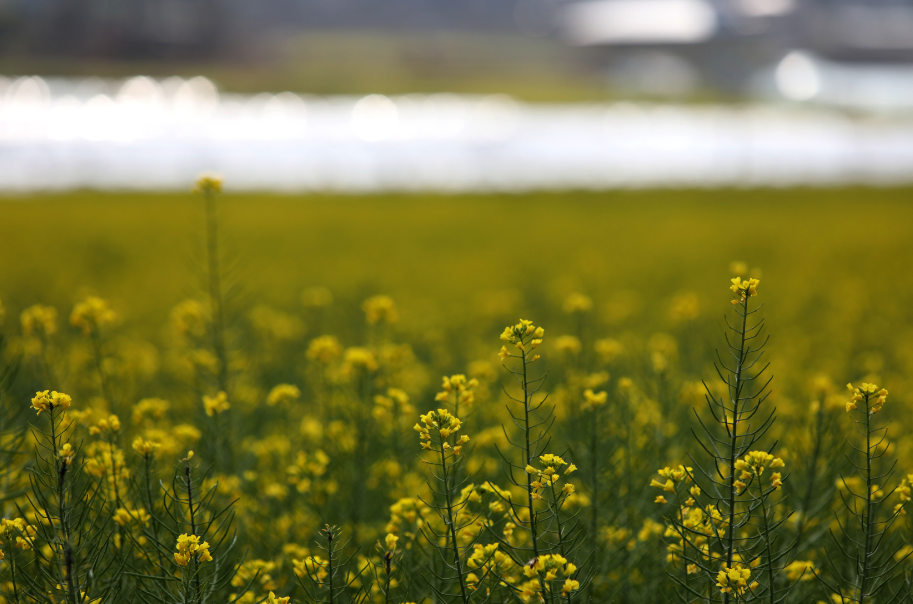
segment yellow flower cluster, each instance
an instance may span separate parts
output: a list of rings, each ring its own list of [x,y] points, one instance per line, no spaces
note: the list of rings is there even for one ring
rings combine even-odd
[[[373,417],[379,422],[382,432],[387,434],[398,424],[400,419],[414,415],[415,411],[414,406],[409,403],[409,395],[404,391],[397,388],[388,388],[385,395],[379,394],[374,397],[374,407],[372,411]]]
[[[327,335],[323,335],[312,340],[309,344],[306,355],[309,360],[318,361],[323,364],[328,364],[341,355],[344,350],[338,340],[335,336]]]
[[[96,426],[90,427],[89,431],[91,435],[97,435],[103,433],[120,431],[121,423],[117,416],[112,414],[107,418],[100,419]]]
[[[603,391],[596,393],[591,389],[586,389],[583,394],[584,398],[584,403],[580,406],[583,411],[592,410],[602,406],[607,402],[607,392]]]
[[[178,551],[174,553],[174,557],[175,561],[179,566],[186,567],[194,556],[198,556],[199,562],[205,562],[213,560],[209,550],[209,546],[208,542],[200,543],[199,536],[195,535],[182,534],[177,539],[176,547]]]
[[[183,342],[189,336],[201,337],[205,335],[206,331],[206,323],[208,319],[208,312],[203,303],[197,300],[185,300],[173,308],[171,312],[171,324],[174,331],[179,340]]]
[[[756,289],[759,283],[759,279],[751,278],[744,280],[738,277],[734,277],[731,281],[730,291],[739,295],[739,299],[732,300],[732,304],[738,304],[744,302],[748,297],[757,296],[757,291]]]
[[[301,391],[297,386],[289,384],[280,384],[272,388],[272,389],[268,395],[266,401],[269,406],[274,406],[278,404],[285,404],[297,401],[301,395]]]
[[[169,410],[171,406],[168,401],[157,398],[145,398],[136,403],[133,407],[132,414],[132,420],[134,424],[140,424],[149,419],[162,419]]]
[[[542,342],[544,335],[544,329],[533,325],[532,321],[521,319],[516,325],[505,327],[499,338],[513,345],[521,352],[521,356],[525,357],[526,353],[530,350],[537,348]],[[509,357],[516,356],[510,353],[506,346],[502,346],[498,356],[503,360]],[[534,355],[529,362],[534,362],[540,358],[539,355]],[[531,338],[528,342],[525,338]]]
[[[138,454],[142,456],[147,456],[154,452],[161,444],[147,440],[145,440],[141,437],[138,437],[133,441],[132,446],[133,450]]]
[[[584,294],[575,292],[569,295],[564,301],[562,307],[564,312],[570,314],[587,312],[593,308],[593,303],[592,299]]]
[[[667,479],[664,483],[653,479],[649,485],[667,492],[676,493],[675,484],[682,482],[690,482],[692,469],[693,468],[680,465],[676,468],[672,467],[665,467],[656,472],[662,477]],[[654,502],[659,503],[666,503],[665,496],[659,495]]]
[[[447,409],[439,409],[420,416],[420,420],[424,425],[418,423],[413,427],[420,435],[422,448],[430,450],[432,439],[431,435],[432,431],[440,436],[440,442],[444,450],[452,448],[446,440],[460,430],[462,423],[460,419],[454,416]],[[470,440],[468,436],[462,434],[453,448],[453,454],[459,455],[464,444]]]
[[[299,577],[310,577],[315,578],[319,581],[323,581],[328,574],[327,568],[327,562],[319,556],[309,556],[301,560],[297,559],[293,560],[294,573]]]
[[[560,572],[564,576],[568,577],[572,575],[576,572],[577,568],[575,564],[569,563],[565,557],[558,554],[545,554],[533,559],[523,567],[523,574],[529,578],[541,578],[545,581],[551,581],[557,579]]]
[[[757,582],[748,583],[751,576],[751,569],[741,563],[735,563],[731,568],[724,562],[717,576],[717,580],[716,584],[720,589],[722,593],[733,594],[740,596],[754,589],[758,586]]]
[[[815,577],[813,572],[814,564],[812,561],[802,560],[796,560],[784,567],[787,579],[792,582],[799,580],[807,581]]]
[[[511,558],[499,549],[499,543],[484,545],[476,543],[473,547],[473,552],[467,560],[467,567],[475,571],[479,569],[480,573],[470,572],[466,578],[468,584],[473,590],[478,589],[480,581],[479,574],[483,576],[494,576],[503,578],[503,582],[511,582],[516,580],[514,576],[518,568]]]
[[[76,454],[76,450],[72,446],[70,443],[65,443],[62,447],[58,452],[59,457],[62,462],[68,465],[72,464]]]
[[[223,177],[219,174],[211,172],[204,172],[198,176],[192,189],[192,192],[197,193],[221,193],[223,185]]]
[[[435,397],[435,401],[440,402],[451,402],[457,406],[471,406],[475,399],[473,389],[478,386],[479,382],[476,378],[467,379],[465,375],[459,374],[448,377],[443,375],[442,391],[437,393]]]
[[[227,395],[224,391],[220,391],[215,396],[203,395],[203,402],[206,414],[210,417],[226,411],[230,408],[230,404],[228,401]]]
[[[111,309],[106,301],[96,296],[90,296],[83,301],[75,305],[70,317],[70,323],[75,327],[82,329],[83,335],[87,336],[95,332],[100,328],[109,326],[117,320],[117,314]]]
[[[345,350],[343,357],[343,372],[350,375],[354,370],[359,369],[370,372],[376,372],[379,368],[379,364],[376,355],[369,349],[362,347],[351,347]]]
[[[874,393],[875,399],[869,407],[869,414],[871,415],[880,411],[886,400],[888,393],[886,389],[882,388],[879,390],[877,385],[869,383],[863,383],[859,388],[854,388],[852,384],[848,382],[847,388],[852,394],[851,400],[846,403],[845,408],[846,412],[857,409],[856,403],[866,400],[871,400]]]
[[[67,410],[73,401],[69,395],[55,391],[50,391],[46,390],[37,392],[31,401],[31,407],[37,410],[39,416],[42,411],[52,412],[56,409]]]
[[[36,304],[27,308],[21,313],[20,318],[23,336],[28,337],[36,335],[48,336],[54,334],[57,330],[57,310],[50,306]]]
[[[149,523],[150,517],[146,510],[142,508],[131,509],[129,508],[121,507],[116,510],[113,517],[116,523],[121,526],[125,526],[129,524],[134,523],[145,526]]]
[[[894,514],[906,514],[905,507],[913,498],[913,474],[909,474],[903,478],[896,491],[897,491],[900,502],[894,506]]]
[[[0,520],[0,539],[7,542],[16,547],[25,550],[31,549],[31,544],[37,533],[36,528],[26,523],[24,519],[20,518],[9,520],[4,518]],[[27,535],[26,539],[20,535]]]
[[[764,451],[751,451],[742,459],[736,461],[735,465],[735,469],[741,472],[737,481],[735,481],[734,486],[741,490],[745,489],[747,485],[744,481],[751,480],[753,476],[760,477],[764,472],[766,468],[776,469],[784,467],[785,465],[782,459]],[[780,490],[782,483],[782,477],[780,472],[773,472],[771,475],[771,484],[775,489]]]
[[[368,324],[386,323],[394,323],[398,321],[399,317],[394,301],[389,296],[383,295],[378,295],[367,299],[363,302],[362,308],[365,313]]]
[[[565,477],[578,469],[574,464],[569,464],[560,457],[552,454],[544,454],[538,458],[540,463],[545,467],[540,470],[531,465],[526,466],[525,471],[531,475],[535,475],[535,479],[531,484],[533,491],[533,498],[538,499],[543,499],[540,492],[544,489],[554,487],[562,476],[561,471],[563,469]],[[574,485],[566,482],[561,491],[569,495],[575,491]]]

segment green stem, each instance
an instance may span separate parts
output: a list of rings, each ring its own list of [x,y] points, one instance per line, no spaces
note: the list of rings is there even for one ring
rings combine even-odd
[[[866,391],[865,396],[866,438],[866,508],[863,518],[865,534],[865,544],[863,554],[863,565],[859,583],[858,598],[859,604],[863,604],[865,600],[869,568],[869,559],[871,555],[872,527],[872,460],[871,431],[870,394]]]
[[[742,370],[745,357],[745,347],[748,311],[748,296],[746,294],[742,306],[743,322],[741,332],[741,340],[734,385],[735,395],[731,400],[733,407],[733,413],[731,429],[729,469],[729,521],[727,529],[726,545],[727,567],[731,568],[733,563],[735,546],[734,531],[737,489],[735,485],[736,479],[735,466],[738,449],[737,440]],[[724,603],[728,603],[730,594],[726,593],[724,597]]]
[[[464,604],[468,604],[469,600],[465,585],[456,533],[453,511],[452,495],[450,485],[450,478],[447,471],[446,455],[444,445],[446,441],[442,438],[440,442],[440,452],[442,469],[444,481],[444,487],[448,517],[447,522],[449,529],[451,541],[453,545],[454,559],[458,576],[461,594],[461,598]]]

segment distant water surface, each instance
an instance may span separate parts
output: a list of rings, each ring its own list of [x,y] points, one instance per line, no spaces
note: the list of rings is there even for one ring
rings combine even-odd
[[[472,191],[556,189],[891,184],[913,181],[913,117],[902,114],[848,113],[819,107],[782,104],[753,104],[741,106],[632,103],[529,105],[504,96],[425,95],[345,97],[320,97],[288,93],[245,96],[221,93],[205,78],[155,80],[144,76],[118,81],[0,77],[0,190],[20,192],[79,188],[185,190],[200,171],[222,172],[228,189],[289,191],[332,190],[360,192],[390,190]]]

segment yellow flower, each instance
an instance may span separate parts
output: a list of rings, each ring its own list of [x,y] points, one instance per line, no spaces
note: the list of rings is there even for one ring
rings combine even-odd
[[[394,323],[398,321],[399,317],[394,301],[389,296],[381,295],[377,295],[368,299],[363,302],[362,307],[366,315],[366,319],[369,324],[386,323]]]
[[[282,597],[276,597],[274,592],[270,591],[268,597],[267,604],[290,604],[290,596]]]
[[[200,563],[213,560],[209,550],[209,546],[208,542],[199,543],[199,536],[195,535],[182,534],[177,539],[177,543],[176,548],[178,551],[174,553],[175,562],[180,566],[187,566],[190,561],[196,555]]]
[[[344,350],[335,336],[325,335],[316,338],[310,342],[306,355],[309,360],[315,360],[324,364],[328,364],[341,355]]]
[[[110,308],[105,300],[95,296],[90,296],[75,306],[70,317],[70,321],[73,326],[82,329],[83,335],[87,336],[101,328],[106,327],[114,323],[117,319],[117,315]]]
[[[607,392],[603,391],[596,393],[591,389],[586,389],[584,392],[584,402],[581,406],[581,409],[588,410],[603,406],[607,401]]]
[[[750,278],[747,280],[743,280],[738,277],[736,277],[731,280],[730,290],[741,297],[737,300],[733,300],[734,305],[735,304],[743,302],[749,297],[757,295],[757,287],[759,283],[759,279]]]
[[[104,432],[112,432],[119,431],[121,426],[119,418],[115,415],[111,415],[107,418],[102,418],[96,426],[90,427],[89,431],[91,435],[97,435]]]
[[[32,403],[31,407],[37,410],[39,416],[42,411],[52,412],[55,409],[67,410],[73,401],[69,395],[55,391],[50,391],[46,390],[37,392],[31,401]]]
[[[806,581],[812,579],[814,575],[813,571],[814,567],[814,563],[810,561],[803,561],[797,560],[787,565],[784,569],[788,580],[793,582],[799,580]]]
[[[223,185],[223,177],[219,174],[211,172],[204,172],[199,175],[196,180],[194,185],[191,190],[195,193],[205,194],[214,193],[221,193]]]
[[[385,538],[386,547],[388,551],[394,551],[396,547],[399,537],[391,533],[388,533]]]
[[[289,384],[279,384],[272,389],[267,397],[266,403],[270,406],[274,406],[281,403],[290,403],[296,401],[300,397],[301,393],[300,389],[297,386]]]
[[[742,596],[747,590],[754,588],[754,584],[750,585],[748,584],[751,574],[751,569],[740,563],[735,563],[731,569],[725,562],[717,576],[717,581],[716,585],[720,588],[722,593],[735,593]]]
[[[230,408],[230,404],[227,399],[227,395],[224,391],[220,391],[214,396],[203,395],[203,400],[204,408],[207,415],[210,416],[226,411]]]
[[[563,304],[563,310],[567,313],[581,313],[591,310],[593,303],[591,298],[581,293],[571,293],[565,300]]]
[[[145,456],[150,454],[160,447],[161,444],[145,440],[141,437],[137,437],[132,443],[132,447],[135,452],[140,455]]]
[[[56,333],[57,327],[57,310],[53,307],[36,304],[25,309],[20,316],[20,320],[22,327],[23,336],[27,337],[39,334],[43,336],[48,336]]]
[[[70,443],[65,443],[62,448],[58,452],[60,458],[62,462],[68,465],[72,464],[75,457],[76,453],[75,449],[73,449]]]
[[[556,338],[554,344],[555,348],[559,353],[572,355],[576,355],[581,351],[582,347],[580,340],[577,337],[569,335],[563,335]]]
[[[782,480],[781,473],[777,472],[773,472],[771,476],[771,483],[772,487],[778,490],[780,489],[782,484]]]
[[[579,581],[568,578],[565,581],[562,587],[562,594],[566,595],[573,591],[579,590]]]

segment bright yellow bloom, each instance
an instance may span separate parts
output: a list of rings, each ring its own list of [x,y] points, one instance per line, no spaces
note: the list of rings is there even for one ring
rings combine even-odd
[[[68,465],[72,464],[76,454],[76,450],[72,448],[71,443],[65,443],[62,448],[57,452],[62,462]]]
[[[396,547],[399,537],[391,533],[388,533],[385,538],[385,544],[388,551],[394,551]]]
[[[562,587],[562,594],[566,595],[573,591],[579,590],[579,581],[568,578],[565,581]]]
[[[136,523],[142,525],[148,525],[150,517],[146,510],[142,508],[133,509],[123,508],[119,508],[115,511],[114,518],[115,522],[121,526],[125,526],[132,523]]]
[[[121,426],[119,418],[115,415],[112,414],[107,418],[100,419],[97,425],[90,427],[89,431],[91,435],[97,435],[101,433],[119,431]]]
[[[717,576],[717,585],[723,593],[734,593],[738,595],[743,595],[747,591],[755,587],[756,583],[749,585],[748,581],[751,575],[751,569],[740,563],[735,563],[731,569],[725,562]]]
[[[799,580],[806,581],[814,578],[814,572],[813,574],[814,564],[812,561],[802,561],[796,560],[785,567],[784,570],[789,581],[795,581]]]
[[[267,604],[290,604],[290,596],[282,597],[276,597],[274,592],[270,591],[267,600]]]
[[[52,412],[55,409],[67,410],[73,401],[69,395],[55,391],[50,391],[46,390],[37,392],[31,401],[32,403],[31,407],[37,410],[39,416],[42,411]]]
[[[132,446],[133,450],[138,454],[144,456],[151,454],[156,449],[160,447],[161,444],[145,440],[141,437],[138,437],[133,441]]]
[[[877,385],[868,383],[864,383],[858,388],[854,388],[850,382],[847,387],[852,394],[851,400],[846,403],[845,407],[847,412],[857,409],[857,403],[861,402],[864,400],[870,403],[868,406],[870,415],[874,414],[879,412],[883,406],[889,393],[885,388],[879,389]]]
[[[178,551],[174,553],[175,562],[180,566],[187,566],[190,561],[194,556],[198,556],[199,563],[213,560],[209,550],[209,546],[208,542],[200,543],[199,536],[195,535],[182,534],[177,539],[177,543],[176,547]]]
[[[738,277],[736,277],[731,280],[730,290],[741,297],[737,300],[733,300],[734,305],[735,304],[743,302],[749,297],[758,295],[756,289],[759,283],[759,279],[750,278],[747,280],[743,280]]]
[[[274,406],[281,403],[290,403],[298,400],[301,394],[300,390],[297,386],[289,384],[279,384],[272,389],[267,397],[266,403],[270,406]]]
[[[782,484],[782,480],[781,473],[777,472],[773,472],[771,476],[771,483],[772,487],[778,490],[780,489]]]
[[[607,392],[603,391],[596,393],[591,389],[586,389],[584,392],[584,401],[580,408],[583,410],[590,410],[604,405],[607,401]]]
[[[432,432],[438,434],[443,447],[447,449],[451,447],[445,440],[460,430],[462,423],[460,419],[454,416],[447,409],[439,409],[436,411],[431,411],[420,416],[421,423],[417,423],[413,428],[420,434],[421,446],[425,449],[431,449],[430,445],[431,435]],[[461,444],[468,442],[468,437],[462,436],[457,443]],[[460,454],[456,450],[455,454]]]
[[[213,416],[219,413],[226,411],[230,408],[230,403],[228,402],[227,395],[224,391],[220,391],[214,396],[203,395],[203,402],[205,411],[208,416]]]

